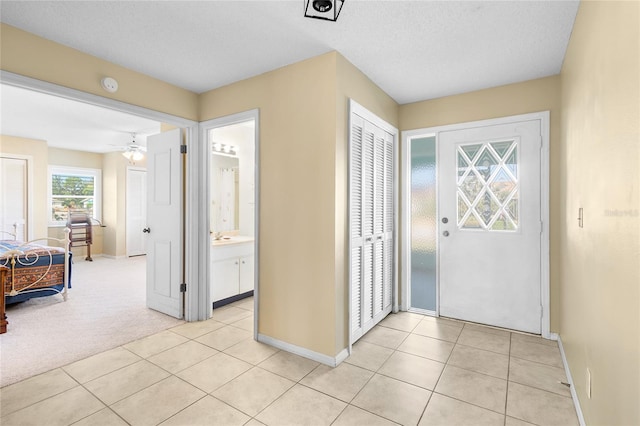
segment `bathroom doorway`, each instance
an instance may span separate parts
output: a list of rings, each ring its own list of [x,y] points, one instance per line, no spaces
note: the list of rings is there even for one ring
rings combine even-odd
[[[212,309],[217,309],[239,300],[254,296],[255,309],[257,313],[258,267],[258,166],[258,111],[254,110],[202,123],[202,133],[208,149],[208,196],[207,216],[209,220],[209,296]]]

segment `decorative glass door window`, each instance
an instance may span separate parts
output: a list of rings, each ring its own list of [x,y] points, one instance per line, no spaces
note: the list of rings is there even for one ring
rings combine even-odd
[[[511,140],[468,144],[462,144],[457,147],[457,224],[460,229],[467,229],[497,231],[517,231],[519,224],[519,187],[518,142],[515,138]]]

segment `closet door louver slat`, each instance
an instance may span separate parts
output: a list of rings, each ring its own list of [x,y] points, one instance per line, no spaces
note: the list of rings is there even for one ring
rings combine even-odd
[[[353,343],[385,317],[391,310],[393,301],[392,296],[394,282],[394,169],[394,136],[356,113],[352,112],[350,119],[350,181],[349,185],[350,215],[349,222],[350,226],[351,268],[351,342]]]

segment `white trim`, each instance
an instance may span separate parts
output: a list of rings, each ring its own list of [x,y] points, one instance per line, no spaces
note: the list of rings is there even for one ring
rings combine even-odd
[[[200,214],[201,202],[209,203],[201,197],[203,193],[201,175],[207,171],[201,169],[200,159],[202,155],[197,122],[193,122],[188,126],[184,127],[184,138],[187,146],[186,163],[186,201],[185,224],[185,262],[187,290],[185,300],[184,316],[186,321],[199,321],[208,319],[210,315],[210,310],[203,310],[202,306],[207,302],[205,296],[208,289],[208,283],[201,274],[201,266],[200,262],[201,256],[199,241],[201,230],[208,222],[202,222]]]
[[[186,222],[186,274],[187,284],[192,283],[186,297],[185,317],[186,321],[195,321],[199,319],[206,319],[199,310],[200,295],[204,293],[208,283],[203,279],[199,279],[199,258],[196,254],[198,249],[198,236],[200,224],[198,215],[201,192],[201,183],[199,179],[201,171],[198,161],[198,123],[192,120],[111,99],[13,73],[0,70],[0,81],[5,84],[106,108],[154,120],[185,129],[185,138],[188,151],[187,160],[187,214],[185,218]]]
[[[3,152],[0,151],[0,156],[4,158],[11,158],[25,160],[27,164],[27,212],[26,210],[27,218],[27,235],[23,236],[25,240],[29,241],[34,238],[33,221],[33,168],[34,170],[33,161],[33,156]]]
[[[403,146],[404,152],[403,161],[408,161],[406,143],[408,139],[417,136],[431,134],[436,134],[436,145],[438,141],[439,133],[447,131],[453,131],[525,121],[539,120],[542,143],[541,149],[540,216],[543,223],[543,229],[540,237],[541,249],[541,281],[540,285],[542,310],[541,329],[542,338],[552,339],[552,334],[550,330],[550,288],[549,265],[550,260],[549,253],[549,199],[550,195],[549,184],[549,143],[550,139],[549,130],[550,111],[538,112],[498,118],[403,131]],[[409,229],[407,224],[410,219],[410,209],[404,208],[402,236],[403,240],[403,252],[401,267],[405,273],[402,277],[406,277],[407,269],[410,269],[410,257],[407,250],[407,242],[410,238]],[[404,168],[403,205],[408,204],[407,181],[407,163],[403,163]],[[436,284],[437,291],[436,310],[439,314],[439,278]],[[408,283],[403,278],[403,295],[408,296],[407,291]],[[403,300],[403,306],[409,301]]]
[[[255,207],[254,216],[254,339],[258,341],[259,279],[259,267],[260,263],[259,244],[260,187],[259,183],[260,171],[260,131],[259,108],[208,120],[199,124],[201,154],[200,167],[202,167],[201,184],[201,195],[204,202],[201,206],[200,211],[202,223],[207,224],[205,232],[200,231],[200,254],[201,262],[200,269],[201,275],[206,283],[205,299],[208,306],[207,317],[211,317],[211,290],[209,285],[210,279],[210,223],[210,205],[209,201],[210,187],[210,160],[212,152],[208,137],[210,130],[248,121],[254,121],[254,203]]]
[[[541,151],[541,209],[540,214],[542,222],[541,245],[541,296],[542,312],[541,335],[545,338],[551,339],[550,320],[550,238],[549,230],[550,226],[550,170],[549,166],[550,150],[550,112],[546,111],[536,114],[540,117],[541,125],[541,138],[542,142]]]
[[[563,346],[562,340],[559,335],[553,333],[557,339],[558,344],[560,351],[565,372],[570,389],[571,395],[574,405],[579,422],[581,426],[585,426],[586,425],[581,408],[574,383],[571,374],[565,352]]]
[[[313,351],[306,348],[291,344],[262,334],[258,334],[257,339],[259,342],[264,343],[279,349],[301,356],[331,367],[336,367],[343,361],[348,358],[349,354],[348,349],[344,349],[334,357]]]
[[[401,263],[400,267],[403,271],[402,277],[402,292],[403,298],[402,311],[418,312],[427,315],[432,315],[439,316],[439,266],[436,265],[436,306],[435,311],[424,310],[417,308],[412,308],[409,303],[411,299],[411,233],[412,229],[411,210],[410,206],[402,209],[403,213],[402,227],[401,231],[403,247]],[[438,154],[437,132],[424,131],[429,129],[417,129],[419,130],[402,131],[402,151],[403,153],[401,167],[403,171],[402,180],[402,195],[403,205],[409,204],[411,197],[411,150],[409,141],[415,138],[422,138],[435,137],[436,168],[436,178],[435,182],[437,194],[439,180],[438,175],[438,166],[437,162]],[[438,252],[439,221],[436,219],[436,256]],[[436,218],[439,218],[439,207],[436,201]]]
[[[415,313],[427,316],[439,317],[437,311],[433,311],[417,308],[409,307],[406,311],[411,313]]]
[[[110,259],[117,260],[126,259],[129,257],[125,255],[113,256],[115,255],[102,254],[98,254],[100,255],[92,255],[92,257],[98,256]]]
[[[181,127],[188,127],[196,122],[184,118],[134,105],[70,88],[61,86],[44,81],[35,79],[6,71],[0,69],[0,82],[11,86],[23,88],[42,93],[48,94],[67,99],[82,102],[89,104],[122,112],[127,113]]]

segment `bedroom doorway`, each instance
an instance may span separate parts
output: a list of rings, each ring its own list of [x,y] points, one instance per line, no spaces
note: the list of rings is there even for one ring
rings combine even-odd
[[[136,119],[144,119],[163,124],[167,128],[182,128],[185,134],[184,141],[194,155],[186,160],[188,173],[199,174],[197,148],[198,131],[196,122],[113,100],[44,82],[4,71],[0,71],[3,91],[3,132],[9,130],[7,124],[21,115],[26,116],[44,108],[47,102],[37,102],[26,108],[9,108],[8,94],[12,91],[21,91],[21,95],[46,96],[55,101],[62,99],[83,106],[103,109],[104,113],[98,123],[110,122],[111,114],[127,115]],[[117,163],[121,165],[117,173],[102,175],[110,193],[116,197],[118,206],[112,214],[111,219],[115,217],[123,221],[122,229],[108,236],[104,235],[102,243],[114,250],[113,258],[126,258],[125,206],[126,202],[126,165],[121,163],[122,153],[112,147],[112,152],[105,155],[105,159],[97,162],[92,168],[100,168],[107,163]],[[199,306],[199,300],[206,286],[198,278],[199,270],[197,255],[186,259],[186,281],[193,284],[193,290],[186,296],[184,318],[191,321],[206,319],[208,314]],[[197,217],[198,191],[192,190],[187,195],[186,200],[189,217],[186,233],[186,244],[191,244],[190,252],[197,252],[197,231],[200,227]],[[53,229],[58,233],[58,228],[49,228],[45,220],[35,221],[34,237],[46,236]],[[113,124],[125,140],[121,145],[127,146],[131,141],[131,131],[124,131],[126,122],[118,121]],[[54,138],[28,135],[24,132],[9,132],[44,144],[44,155],[47,156],[47,146],[45,140]],[[58,151],[57,155],[49,156],[63,162],[71,161],[67,155],[60,155],[67,152],[74,153],[78,151]],[[46,203],[40,204],[36,203],[37,211],[47,214]],[[34,191],[37,183],[46,197],[46,183],[34,182]],[[187,176],[188,182],[198,182],[191,176]],[[85,138],[82,144],[86,146],[88,140],[95,141],[91,138]],[[110,220],[106,211],[103,222]],[[34,126],[23,128],[30,131]],[[44,170],[49,161],[45,159]],[[60,112],[68,108],[58,108]],[[160,129],[150,133],[159,133]],[[3,142],[3,153],[6,146]]]

